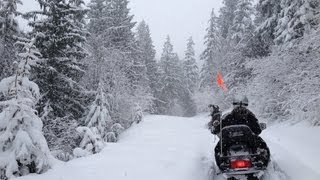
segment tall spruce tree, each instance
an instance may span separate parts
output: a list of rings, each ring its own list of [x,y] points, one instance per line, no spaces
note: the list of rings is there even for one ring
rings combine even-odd
[[[271,45],[272,45],[275,38],[275,29],[277,25],[279,18],[279,14],[281,10],[281,6],[280,5],[281,1],[277,0],[260,0],[256,6],[256,17],[255,22],[257,27],[257,31],[258,35],[262,38],[263,42],[267,43]]]
[[[42,15],[44,19],[34,21],[29,23],[33,28],[32,34],[38,34],[37,38],[36,45],[42,55],[42,61],[36,69],[35,80],[39,85],[43,94],[44,94],[40,102],[40,115],[43,111],[43,108],[48,101],[53,110],[51,114],[55,117],[62,117],[70,115],[76,118],[82,117],[84,108],[84,104],[85,97],[83,89],[79,84],[79,83],[84,71],[82,70],[83,66],[82,60],[87,54],[83,48],[83,44],[86,40],[87,33],[83,27],[78,25],[80,23],[75,17],[83,17],[86,11],[72,1],[55,0],[51,1],[47,0],[39,0],[42,10],[40,13],[36,12],[29,13],[29,15]]]
[[[13,74],[12,65],[12,63],[17,59],[16,55],[16,51],[14,45],[16,41],[17,37],[16,37],[19,33],[18,20],[17,22],[16,17],[20,14],[17,10],[17,4],[21,4],[23,3],[19,0],[1,0],[0,3],[0,55],[1,53],[0,60],[0,80]]]
[[[38,35],[35,45],[39,50],[42,55],[42,59],[35,68],[34,80],[39,85],[42,96],[38,104],[38,110],[44,122],[45,135],[48,139],[50,148],[52,149],[61,148],[70,153],[74,147],[69,147],[65,149],[62,147],[74,144],[74,140],[69,136],[76,136],[72,132],[77,125],[78,118],[82,117],[87,105],[87,95],[79,82],[84,73],[82,61],[87,54],[83,47],[86,40],[87,33],[84,28],[83,19],[86,12],[81,6],[84,1],[46,0],[37,0],[41,6],[41,11],[30,12],[26,15],[29,17],[36,17],[40,15],[40,19],[37,19],[29,24],[33,29],[32,34]],[[61,131],[69,133],[67,136],[61,136]]]
[[[218,69],[217,57],[221,47],[221,37],[219,31],[218,24],[218,20],[216,16],[215,15],[214,10],[212,10],[208,28],[207,29],[207,33],[205,37],[205,41],[204,46],[205,44],[205,49],[201,55],[201,60],[205,62],[204,63],[201,70],[200,81],[200,88],[206,88],[210,86],[212,87],[213,86],[215,74]]]
[[[238,2],[238,0],[223,0],[223,6],[220,10],[219,21],[219,28],[221,32],[221,36],[224,38],[226,38],[228,37],[230,28],[234,25],[233,24],[235,16],[235,12],[237,8]]]
[[[145,110],[149,109],[152,96],[150,96],[150,88],[148,88],[147,69],[146,65],[139,50],[139,44],[136,40],[132,30],[135,25],[133,21],[133,17],[130,13],[127,0],[107,0],[103,1],[97,0],[92,0],[89,6],[89,16],[90,20],[89,25],[89,29],[91,33],[89,40],[91,55],[88,60],[89,69],[86,84],[94,84],[90,87],[97,87],[97,81],[91,82],[92,77],[97,77],[98,79],[102,79],[105,85],[105,89],[110,96],[108,98],[110,105],[110,114],[113,120],[120,123],[124,127],[128,127],[131,123],[131,112],[134,108],[134,104],[137,103]]]
[[[255,17],[254,22],[255,30],[253,33],[253,37],[250,38],[246,45],[243,49],[243,55],[250,58],[254,57],[255,58],[259,57],[268,56],[271,52],[271,48],[274,44],[275,34],[275,28],[277,24],[280,10],[280,1],[276,0],[260,0],[255,7]]]
[[[128,0],[107,0],[106,5],[107,5],[105,11],[106,16],[103,17],[109,19],[107,22],[108,29],[105,29],[103,33],[106,39],[105,43],[105,47],[119,50],[124,53],[128,53],[131,54],[133,50],[134,51],[136,44],[135,46],[135,41],[134,34],[132,30],[136,23],[134,22],[133,21],[133,15],[130,15],[130,10],[128,7]]]
[[[197,89],[197,85],[199,78],[199,72],[197,64],[195,57],[195,53],[194,46],[195,44],[191,36],[188,40],[187,45],[187,49],[185,52],[185,58],[183,63],[184,75],[186,82],[187,89],[193,94],[194,94]]]
[[[237,45],[245,45],[253,36],[254,27],[252,17],[254,12],[253,9],[252,4],[252,0],[238,0],[238,3],[236,7],[235,15],[232,26],[229,30],[230,30],[229,35],[233,42]]]
[[[182,82],[182,76],[183,74],[182,69],[179,63],[179,59],[176,53],[173,52],[173,45],[171,44],[170,37],[168,36],[165,43],[164,44],[163,51],[161,57],[160,65],[163,72],[160,82],[163,86],[161,89],[160,96],[160,100],[164,103],[163,106],[164,112],[160,112],[162,113],[171,114],[175,112],[171,112],[171,111],[176,104],[182,89],[183,89]]]
[[[153,41],[152,42],[149,26],[144,22],[146,21],[142,21],[138,26],[136,35],[137,43],[140,54],[140,56],[146,66],[146,73],[148,82],[148,86],[149,86],[152,93],[153,97],[156,97],[158,79],[159,79],[157,75],[158,71],[158,66],[155,57],[156,52],[154,48]],[[153,106],[153,112],[157,112],[157,108]],[[154,106],[155,104],[156,103],[154,99]]]

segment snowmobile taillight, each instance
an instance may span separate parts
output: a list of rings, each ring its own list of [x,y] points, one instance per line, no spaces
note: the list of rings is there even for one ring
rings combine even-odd
[[[243,159],[239,159],[235,160],[231,160],[231,168],[233,169],[237,169],[248,168],[252,167],[252,165],[251,160],[245,159],[247,160]]]

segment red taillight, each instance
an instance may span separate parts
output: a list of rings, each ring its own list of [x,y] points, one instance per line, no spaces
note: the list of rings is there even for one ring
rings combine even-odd
[[[252,167],[252,164],[250,160],[231,160],[231,168],[234,169],[244,168],[248,168]]]

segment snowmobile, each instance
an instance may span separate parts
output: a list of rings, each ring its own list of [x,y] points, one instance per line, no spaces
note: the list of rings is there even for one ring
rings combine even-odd
[[[223,128],[220,135],[220,152],[217,154],[219,158],[219,168],[221,171],[220,173],[228,180],[257,180],[261,179],[266,169],[265,161],[262,160],[268,155],[269,151],[264,150],[256,148],[257,136],[251,130],[248,126],[244,125],[231,125]],[[262,130],[266,129],[266,123],[259,123]]]

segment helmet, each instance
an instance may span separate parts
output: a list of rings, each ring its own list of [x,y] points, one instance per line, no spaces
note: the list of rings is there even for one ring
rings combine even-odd
[[[243,97],[235,97],[233,100],[233,105],[237,107],[238,106],[240,106],[247,107],[249,104],[248,98],[245,96],[241,96]]]

